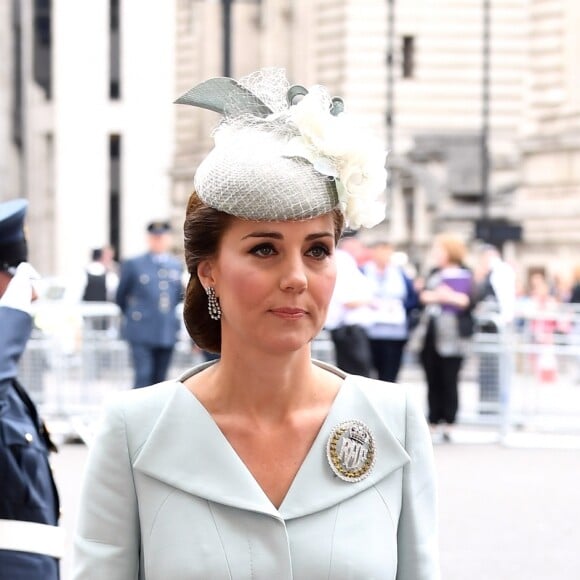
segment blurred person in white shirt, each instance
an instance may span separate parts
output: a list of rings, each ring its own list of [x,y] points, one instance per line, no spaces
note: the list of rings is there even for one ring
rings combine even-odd
[[[82,301],[114,301],[116,292],[119,282],[118,268],[114,260],[114,250],[109,246],[103,246],[105,247],[93,249],[91,253],[91,261],[86,267],[83,283]]]
[[[366,329],[372,322],[372,312],[370,305],[372,298],[372,291],[368,280],[359,269],[353,255],[339,247],[335,250],[337,275],[335,288],[329,305],[325,327],[330,333],[334,346],[337,366],[348,373],[370,377],[372,370],[372,358]]]
[[[477,301],[494,305],[498,316],[496,322],[502,326],[512,322],[515,314],[516,294],[516,277],[514,269],[502,259],[499,249],[490,244],[485,244],[481,251],[479,265],[477,272],[478,284]]]

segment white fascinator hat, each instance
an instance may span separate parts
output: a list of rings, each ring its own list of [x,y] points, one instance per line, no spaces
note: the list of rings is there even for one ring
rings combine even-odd
[[[210,79],[195,86],[178,99],[175,103],[192,105],[220,113],[224,117],[214,132],[215,146],[198,167],[194,180],[194,187],[200,199],[208,206],[240,218],[261,221],[299,220],[313,218],[337,209],[343,212],[348,228],[372,227],[382,221],[385,215],[384,192],[386,182],[385,151],[380,141],[353,120],[344,109],[344,103],[340,97],[331,97],[324,87],[317,85],[308,89],[299,85],[290,85],[283,69],[267,68],[256,72],[238,81],[222,77]]]

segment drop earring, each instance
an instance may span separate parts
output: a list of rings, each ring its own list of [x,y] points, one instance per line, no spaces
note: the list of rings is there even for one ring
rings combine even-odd
[[[208,299],[208,309],[209,315],[212,320],[220,320],[222,314],[220,305],[214,289],[213,287],[207,287],[206,291]]]

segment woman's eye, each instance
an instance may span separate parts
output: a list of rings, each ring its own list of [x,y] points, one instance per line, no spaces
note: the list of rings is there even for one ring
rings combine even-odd
[[[265,257],[270,256],[275,254],[275,248],[270,244],[261,244],[254,247],[250,250],[250,254],[251,253],[258,256]]]
[[[308,250],[307,254],[317,259],[323,259],[330,255],[330,251],[326,246],[322,245],[316,245]]]

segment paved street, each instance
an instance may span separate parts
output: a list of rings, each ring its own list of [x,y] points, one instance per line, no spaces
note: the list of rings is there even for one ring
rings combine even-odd
[[[507,448],[498,446],[458,445],[440,445],[435,447],[439,485],[442,571],[444,580],[577,580],[580,576],[580,527],[580,452],[575,450]]]
[[[435,445],[435,452],[439,482],[442,573],[445,580],[579,580],[580,571],[580,451],[572,449],[542,449],[508,448],[496,445],[470,444]],[[62,498],[64,519],[69,539],[74,525],[81,475],[86,456],[86,447],[82,444],[62,446],[61,451],[53,460]],[[69,580],[70,556],[63,563],[64,571],[63,580]],[[468,432],[458,433],[459,438],[467,439]]]

